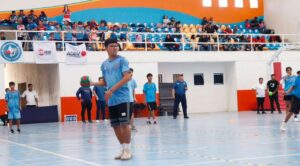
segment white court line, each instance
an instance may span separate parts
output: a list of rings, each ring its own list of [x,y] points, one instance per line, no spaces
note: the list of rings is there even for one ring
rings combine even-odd
[[[34,147],[29,145],[17,143],[12,141],[7,140],[0,138],[0,141],[7,143],[16,145],[22,147],[37,151],[48,154],[62,158],[66,159],[80,162],[86,164],[94,166],[102,166],[99,164],[95,163],[80,159],[60,154],[45,150]]]
[[[200,162],[187,164],[177,165],[178,166],[190,166],[202,164],[206,164],[219,163],[226,162],[233,163],[238,161],[251,160],[263,159],[270,158],[284,157],[299,156],[300,156],[300,153],[298,153],[296,154],[279,155],[265,156],[249,158],[232,159],[227,160],[223,159],[222,160],[214,161]]]

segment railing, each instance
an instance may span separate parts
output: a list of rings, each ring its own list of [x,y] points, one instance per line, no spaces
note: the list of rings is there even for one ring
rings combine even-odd
[[[114,32],[100,31],[92,32],[93,33],[97,34],[97,38],[91,39],[91,32],[80,31],[27,31],[5,30],[0,30],[0,32],[4,32],[7,37],[7,40],[18,40],[22,42],[23,48],[26,51],[33,51],[32,44],[34,42],[39,42],[52,41],[56,43],[57,49],[59,51],[65,51],[65,43],[71,43],[75,45],[80,44],[86,44],[89,51],[99,51],[104,50],[104,39],[113,36],[118,39],[122,50],[139,50],[150,51],[154,50],[187,51],[259,51],[276,50],[287,44],[295,43],[300,44],[300,34],[222,34],[214,34],[192,33],[157,33],[123,32]],[[171,42],[165,42],[166,35],[171,35],[174,40]],[[198,36],[196,41],[191,41],[190,39],[192,35]],[[266,42],[255,41],[258,38],[264,38]],[[83,40],[78,41],[78,35],[83,35]],[[272,38],[273,42],[268,42]],[[201,38],[204,40],[197,40]]]

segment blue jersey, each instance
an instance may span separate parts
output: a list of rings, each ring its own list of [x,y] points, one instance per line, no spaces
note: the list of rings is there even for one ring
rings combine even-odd
[[[5,96],[5,100],[7,101],[8,108],[10,112],[19,112],[20,110],[20,95],[19,91],[15,90],[17,91],[8,91]]]
[[[293,95],[300,99],[300,76],[297,76],[293,86],[294,88],[293,92],[292,90],[292,95]]]
[[[287,92],[294,84],[297,76],[285,76],[282,78],[284,82],[284,91]]]
[[[92,92],[90,88],[91,87],[80,87],[77,92],[76,95],[76,96],[79,100],[80,98],[84,101],[91,101],[92,97]]]
[[[136,81],[133,79],[131,79],[128,83],[129,87],[128,85],[130,93],[130,102],[134,102],[134,98],[133,93],[134,91],[137,87]]]
[[[173,85],[173,89],[174,89],[176,94],[181,95],[185,95],[187,86],[187,83],[184,81],[176,81]]]
[[[108,59],[104,61],[101,67],[102,74],[107,85],[108,89],[110,89],[123,79],[123,73],[128,72],[129,70],[129,62],[125,58],[121,56],[117,56],[116,58],[112,60]],[[108,101],[108,106],[113,106],[118,105],[124,103],[129,103],[130,101],[130,93],[128,85],[126,82],[123,86],[118,89],[114,91],[111,97]]]
[[[153,83],[145,83],[143,89],[143,91],[146,97],[146,101],[149,103],[151,102],[155,102],[156,100],[156,90],[157,92],[156,85]]]
[[[93,92],[94,90],[97,95],[99,99],[99,101],[105,101],[105,93],[107,90],[107,88],[103,86],[94,86],[93,90]]]

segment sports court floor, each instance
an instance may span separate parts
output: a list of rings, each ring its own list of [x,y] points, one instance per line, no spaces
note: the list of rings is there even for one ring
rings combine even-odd
[[[147,125],[145,119],[136,119],[138,132],[133,134],[132,148],[134,155],[133,159],[129,161],[117,161],[112,158],[119,152],[119,146],[111,128],[108,123],[92,124],[88,124],[84,125],[80,122],[22,125],[22,134],[10,134],[6,127],[0,127],[0,166],[21,166],[25,165],[42,166],[102,166],[196,166],[200,165],[213,166],[300,166],[300,122],[290,121],[286,134],[279,131],[280,123],[284,115],[274,114],[270,114],[257,116],[254,112],[244,112],[242,113],[229,113],[191,114],[189,120],[185,120],[181,118],[174,120],[170,117],[160,117],[158,125]]]

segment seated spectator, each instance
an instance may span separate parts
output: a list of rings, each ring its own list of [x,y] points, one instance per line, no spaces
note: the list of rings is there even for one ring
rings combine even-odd
[[[209,23],[208,25],[207,23],[206,32],[210,34],[216,33],[215,32],[215,28],[211,26],[213,25]]]
[[[24,15],[24,10],[21,10],[19,11],[18,20],[21,19],[22,20],[22,24],[26,25],[27,23],[27,18],[25,14]]]
[[[207,19],[207,17],[204,17],[202,21],[202,26],[203,26],[209,23]]]
[[[0,40],[6,40],[5,33],[4,32],[0,32]]]
[[[25,29],[25,24],[24,26],[22,18],[20,18],[18,19],[17,30],[20,31],[24,31]],[[17,40],[24,40],[25,38],[25,33],[21,32],[18,32],[17,35]]]
[[[263,20],[260,20],[259,25],[259,32],[261,33],[265,33],[266,28],[265,24]]]
[[[243,34],[240,38],[240,42],[243,43],[243,45],[242,45],[244,49],[244,51],[251,51],[251,45],[249,44],[244,44],[245,43],[249,43],[250,41],[251,40],[244,35]]]
[[[76,31],[76,35],[77,41],[84,41],[85,29],[83,24],[80,20],[78,23],[78,25]]]
[[[97,27],[92,27],[89,37],[89,41],[91,41],[92,48],[95,52],[96,51],[98,50],[96,40],[97,42],[98,36],[97,37],[98,30],[95,28]]]
[[[122,41],[126,41],[127,39],[127,33],[129,30],[127,25],[125,24],[123,24],[120,30],[121,34],[120,35],[120,40]]]
[[[175,27],[176,23],[176,21],[174,17],[171,17],[171,20],[168,25],[170,26],[168,27],[172,27],[170,28]]]
[[[89,25],[92,30],[93,27],[97,28],[98,26],[97,22],[94,20],[92,20],[89,24]]]
[[[29,17],[28,22],[28,23],[26,27],[26,30],[35,31],[37,31],[37,27],[38,27],[36,23],[31,19]],[[35,38],[36,33],[34,32],[30,32],[29,35],[29,39],[32,40]]]
[[[245,21],[245,25],[246,29],[250,29],[251,27],[251,26],[248,19],[246,20]]]
[[[99,28],[98,27],[99,33],[99,37],[100,39],[98,40],[103,41],[105,40],[105,34],[108,30],[108,29],[107,25],[103,22],[101,22]]]
[[[255,17],[250,23],[250,25],[252,29],[256,29],[259,28],[259,23],[257,19],[257,17]]]
[[[198,51],[199,50],[198,43],[199,39],[197,39],[196,35],[192,35],[191,38],[190,43],[191,41],[191,46],[193,51]]]
[[[41,21],[38,22],[37,30],[39,31],[43,31],[47,30],[46,27],[45,27],[43,22]]]
[[[163,27],[167,27],[169,25],[170,21],[171,20],[167,17],[169,16],[164,16],[163,19],[162,23]]]
[[[201,35],[199,38],[199,47],[201,51],[210,51],[211,49],[209,44],[205,44],[210,42],[210,37],[209,36],[204,34],[205,35]]]
[[[175,43],[175,39],[170,35],[169,34],[166,36],[165,43],[166,43],[165,46],[169,51],[179,51],[179,45]]]
[[[256,39],[253,39],[253,43],[257,43],[259,44],[254,44],[254,51],[258,51],[256,50],[260,51],[263,51],[263,49],[265,46],[264,42],[265,43],[266,42],[264,37],[257,36]]]
[[[136,36],[135,34],[135,42],[134,46],[137,48],[139,48],[143,47],[143,43],[144,45],[143,40],[143,39],[141,34],[137,34]]]
[[[64,33],[64,40],[67,41],[72,41],[73,36],[72,35],[72,29],[71,25],[68,21],[64,21],[64,23],[62,27],[63,31],[67,31]]]
[[[12,25],[17,23],[17,16],[15,11],[12,11],[12,12],[9,18],[9,23],[12,24]]]
[[[229,27],[231,26],[227,26],[225,30],[225,33],[228,34],[233,34],[233,32],[231,28]]]
[[[237,27],[239,26],[235,26],[233,30],[233,33],[236,34],[240,34],[241,33],[239,28]]]
[[[215,25],[215,23],[213,17],[210,17],[210,19],[208,21],[209,24],[214,25]]]
[[[48,18],[44,11],[41,11],[41,15],[40,13],[38,20],[44,22],[45,24],[48,20]]]
[[[38,22],[38,17],[35,15],[34,10],[30,10],[30,13],[27,17],[28,21],[30,19],[34,22]]]

